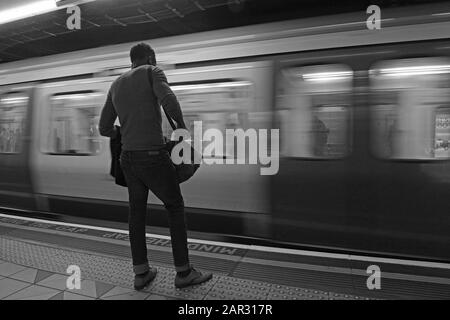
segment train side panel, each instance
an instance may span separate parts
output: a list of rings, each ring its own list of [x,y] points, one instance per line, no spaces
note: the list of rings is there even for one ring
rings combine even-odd
[[[282,123],[284,153],[273,191],[275,239],[303,244],[333,248],[343,248],[357,251],[436,259],[449,259],[450,209],[448,199],[450,195],[449,166],[450,154],[448,150],[449,135],[450,67],[447,41],[439,41],[337,50],[310,54],[301,54],[281,59],[277,73],[291,83],[277,90],[277,113],[285,113]]]
[[[16,208],[26,210],[35,210],[34,187],[32,181],[29,163],[30,156],[29,151],[31,136],[33,111],[32,107],[33,95],[33,91],[32,86],[8,86],[0,88],[0,206],[7,208]]]

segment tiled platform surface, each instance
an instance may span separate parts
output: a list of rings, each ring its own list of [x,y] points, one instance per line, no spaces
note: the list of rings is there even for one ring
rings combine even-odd
[[[173,299],[212,300],[232,299],[243,300],[276,300],[358,299],[368,299],[363,297],[332,292],[313,290],[242,279],[215,274],[213,279],[205,284],[185,289],[175,289],[173,283],[175,274],[172,269],[162,265],[156,265],[158,269],[158,274],[156,278],[145,290],[138,292],[132,289],[133,279],[130,260],[122,258],[48,246],[38,243],[32,243],[9,238],[0,237],[0,299],[11,300],[27,299],[56,300],[79,300],[83,299],[92,300],[96,299],[109,300],[169,300]],[[81,270],[81,288],[71,290],[67,288],[66,282],[70,275],[66,272],[69,265],[78,265]]]

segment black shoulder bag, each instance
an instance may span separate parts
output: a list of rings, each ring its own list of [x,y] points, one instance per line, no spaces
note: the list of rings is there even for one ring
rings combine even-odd
[[[122,149],[121,134],[119,126],[115,126],[117,131],[117,134],[115,138],[111,138],[110,141],[111,160],[111,164],[110,175],[115,178],[115,183],[120,186],[127,187],[127,185],[125,177],[120,164],[120,156]]]

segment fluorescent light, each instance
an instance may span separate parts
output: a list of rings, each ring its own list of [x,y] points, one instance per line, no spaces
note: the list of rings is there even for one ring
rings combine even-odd
[[[89,98],[98,97],[102,96],[102,94],[98,93],[88,93],[84,94],[71,94],[56,96],[54,96],[50,99],[55,100],[77,100]]]
[[[443,16],[450,15],[450,12],[445,12],[447,13],[442,13],[430,14],[433,16]]]
[[[172,89],[173,91],[190,90],[202,90],[206,89],[225,88],[233,87],[250,86],[252,82],[242,81],[240,82],[221,83],[209,84],[189,85],[173,85]]]
[[[437,74],[450,73],[450,65],[429,65],[427,66],[417,66],[405,67],[387,68],[378,70],[380,75],[396,77],[414,76],[419,75],[426,75]]]
[[[316,73],[302,74],[298,74],[306,81],[314,81],[325,82],[341,80],[347,80],[353,77],[353,71],[337,71],[335,72],[324,72]]]
[[[12,98],[4,98],[0,99],[0,103],[7,104],[9,104],[22,103],[28,99],[28,97],[14,97]]]
[[[0,11],[0,24],[2,24],[18,20],[37,15],[46,13],[57,9],[55,0],[41,0],[29,4],[20,6],[10,9]]]

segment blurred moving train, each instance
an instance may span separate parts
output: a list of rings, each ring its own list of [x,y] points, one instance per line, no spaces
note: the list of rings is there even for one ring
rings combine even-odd
[[[179,100],[188,123],[201,119],[205,128],[280,128],[280,172],[273,176],[260,176],[258,165],[203,165],[192,180],[182,185],[190,230],[257,238],[318,248],[441,260],[450,260],[450,13],[449,7],[432,7],[433,11],[413,7],[384,11],[380,30],[367,30],[365,12],[316,18],[287,21],[150,40]],[[0,65],[0,207],[25,212],[43,212],[118,221],[127,220],[127,190],[116,185],[109,174],[110,160],[109,140],[99,135],[97,125],[107,90],[114,78],[129,67],[129,43],[9,63]],[[166,216],[160,202],[151,195],[149,201],[151,225],[166,226]]]

